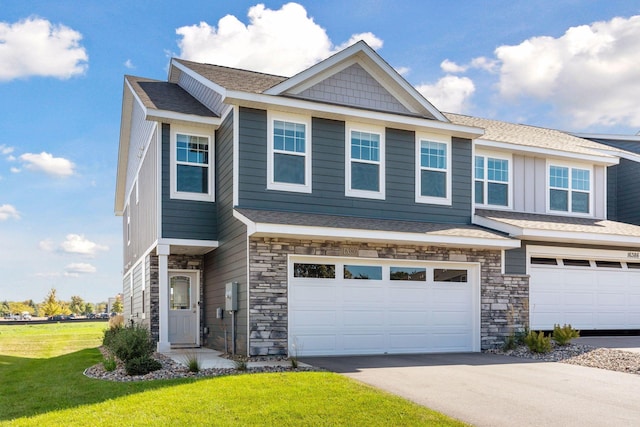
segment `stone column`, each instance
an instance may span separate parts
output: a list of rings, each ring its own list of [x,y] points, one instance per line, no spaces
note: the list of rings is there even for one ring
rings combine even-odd
[[[159,301],[159,339],[157,345],[157,352],[164,352],[170,350],[169,333],[168,329],[169,327],[168,317],[169,313],[169,294],[168,271],[168,258],[170,254],[170,245],[158,245],[156,250],[158,257],[158,261]]]

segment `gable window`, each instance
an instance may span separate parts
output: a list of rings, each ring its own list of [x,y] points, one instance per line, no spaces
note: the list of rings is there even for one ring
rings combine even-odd
[[[213,168],[213,149],[210,136],[188,132],[180,129],[172,133],[171,148],[172,175],[171,180],[171,198],[178,199],[210,201],[214,201]]]
[[[416,146],[416,202],[440,204],[451,204],[451,169],[450,142],[446,142],[429,139],[418,136]]]
[[[509,206],[509,160],[505,159],[487,156],[475,156],[475,171],[474,175],[475,181],[475,203],[481,205],[504,206]]]
[[[550,165],[549,170],[549,209],[553,211],[577,213],[586,214],[590,214],[591,187],[590,170],[563,166]]]
[[[346,181],[345,186],[347,196],[381,199],[385,198],[384,173],[384,129],[380,128],[361,130],[352,129],[347,126],[346,147],[345,177]]]
[[[302,192],[311,192],[311,152],[310,123],[304,118],[292,117],[286,116],[270,116],[268,128],[269,137],[267,173],[267,189]]]

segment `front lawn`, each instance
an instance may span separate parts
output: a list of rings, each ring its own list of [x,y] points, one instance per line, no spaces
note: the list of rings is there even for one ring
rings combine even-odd
[[[333,373],[319,372],[297,372],[239,375],[196,380],[163,380],[143,382],[119,383],[86,378],[82,374],[84,369],[102,361],[97,349],[105,322],[15,326],[0,326],[0,425],[67,425],[110,425],[297,425],[432,425],[459,426],[463,424],[432,411]]]

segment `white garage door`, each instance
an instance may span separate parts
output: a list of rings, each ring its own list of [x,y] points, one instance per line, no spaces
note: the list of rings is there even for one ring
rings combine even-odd
[[[416,262],[411,263],[335,259],[295,258],[289,262],[289,343],[291,355],[333,355],[479,351],[479,291],[477,265]]]
[[[609,330],[640,329],[640,264],[614,261],[607,261],[584,259],[569,259],[536,257],[531,259],[530,270],[530,321],[532,330],[551,330],[555,324],[570,324],[575,328],[581,330]]]

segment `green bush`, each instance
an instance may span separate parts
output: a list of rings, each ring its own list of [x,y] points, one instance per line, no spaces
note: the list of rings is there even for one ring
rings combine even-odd
[[[116,336],[117,335],[122,331],[123,327],[121,326],[116,326],[108,328],[104,331],[103,340],[103,346],[111,350],[112,348],[112,344]]]
[[[571,342],[571,340],[580,336],[579,331],[573,329],[570,324],[565,324],[561,328],[559,324],[555,324],[552,335],[553,339],[557,344],[562,346],[567,345]]]
[[[544,332],[541,331],[537,332],[532,331],[525,337],[524,341],[527,346],[532,352],[539,353],[546,353],[551,351],[551,336],[545,336]]]
[[[111,352],[122,361],[126,363],[129,360],[137,358],[150,358],[155,350],[155,344],[152,340],[149,331],[146,327],[134,324],[120,329],[111,339],[108,347]]]
[[[512,350],[525,343],[525,338],[529,333],[529,329],[525,326],[522,330],[514,331],[511,335],[506,338],[503,346],[503,350]]]
[[[103,363],[104,368],[107,372],[111,372],[113,371],[117,368],[117,364],[116,360],[113,356],[109,356],[109,357],[104,358]]]
[[[125,363],[125,369],[128,375],[144,375],[148,373],[161,369],[162,367],[161,363],[154,359],[148,356],[143,356],[130,359]]]

